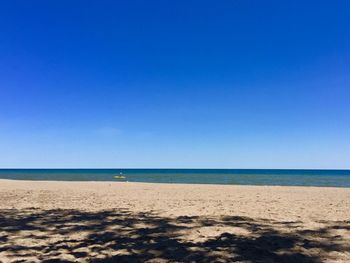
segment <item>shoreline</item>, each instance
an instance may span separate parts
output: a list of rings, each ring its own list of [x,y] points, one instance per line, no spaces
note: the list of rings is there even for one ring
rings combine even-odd
[[[161,183],[163,182],[158,183],[152,182],[118,181],[114,180],[114,181],[89,181],[61,180],[44,180],[12,179],[4,179],[0,178],[0,183],[8,181],[11,182],[28,182],[47,183],[49,182],[56,183],[110,183],[115,184],[113,183],[122,184],[136,184],[159,185],[170,185],[189,186],[187,185],[194,186],[214,186],[241,187],[239,186],[246,187],[276,187],[297,188],[313,188],[336,189],[350,189],[350,187],[344,186],[323,186],[301,185],[265,185],[243,184],[223,184],[201,183]]]

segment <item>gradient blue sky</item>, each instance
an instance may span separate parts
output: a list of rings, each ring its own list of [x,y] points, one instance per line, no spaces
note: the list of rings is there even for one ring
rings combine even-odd
[[[350,1],[257,1],[241,0],[219,1],[45,1],[11,1],[0,2],[0,167],[18,168],[33,167],[104,167],[263,168],[350,168]]]

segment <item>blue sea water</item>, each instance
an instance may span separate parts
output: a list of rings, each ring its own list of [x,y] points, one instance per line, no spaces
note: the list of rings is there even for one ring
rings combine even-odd
[[[339,187],[350,187],[350,170],[286,170],[250,169],[0,169],[0,179],[33,180],[51,180],[74,181],[119,181],[140,182],[163,183],[182,183],[205,184],[253,185],[270,185],[293,186],[316,186]],[[113,178],[119,175],[126,177],[122,179]]]

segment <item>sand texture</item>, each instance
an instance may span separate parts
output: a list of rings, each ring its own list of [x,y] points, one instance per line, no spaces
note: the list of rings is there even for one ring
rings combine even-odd
[[[44,182],[0,180],[0,262],[7,262],[98,262],[350,262],[350,188],[251,186],[158,184],[103,182]]]

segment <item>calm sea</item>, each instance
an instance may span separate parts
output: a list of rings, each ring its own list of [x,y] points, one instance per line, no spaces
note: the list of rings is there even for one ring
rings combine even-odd
[[[350,187],[350,170],[289,170],[245,169],[0,169],[0,178],[5,179],[28,180],[53,180],[76,181],[118,181],[141,182],[164,183],[184,183],[207,184],[258,185],[274,185],[297,186],[307,186]],[[114,176],[122,176],[126,178],[114,178]]]

